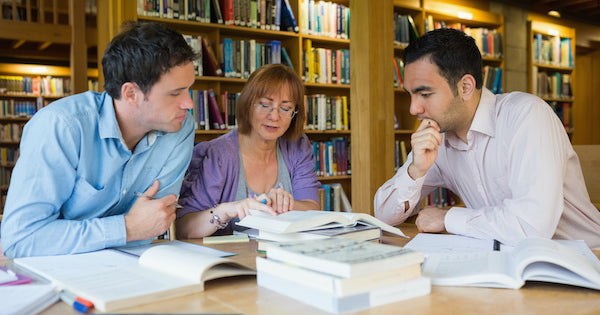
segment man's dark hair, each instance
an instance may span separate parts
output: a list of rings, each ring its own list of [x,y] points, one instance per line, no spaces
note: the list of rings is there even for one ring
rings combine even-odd
[[[475,78],[477,90],[481,88],[483,83],[482,74],[482,61],[481,54],[473,38],[458,30],[447,28],[432,30],[422,36],[416,41],[412,43],[405,49],[403,61],[405,66],[423,58],[429,58],[438,67],[440,75],[445,78],[453,91],[457,94],[457,82],[466,74],[470,74]]]
[[[121,33],[114,37],[105,50],[102,60],[102,65],[105,83],[104,88],[110,96],[119,100],[121,96],[121,86],[127,82],[135,82],[145,95],[149,92],[154,84],[159,81],[160,77],[174,67],[196,60],[197,55],[179,32],[170,29],[159,23],[153,22],[136,22],[128,21],[123,24]]]

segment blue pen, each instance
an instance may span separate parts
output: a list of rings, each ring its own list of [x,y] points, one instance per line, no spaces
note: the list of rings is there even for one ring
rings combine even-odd
[[[71,306],[77,311],[81,313],[87,313],[89,310],[89,308],[76,300],[76,296],[73,294],[67,291],[63,290],[59,295],[60,299],[65,303]]]

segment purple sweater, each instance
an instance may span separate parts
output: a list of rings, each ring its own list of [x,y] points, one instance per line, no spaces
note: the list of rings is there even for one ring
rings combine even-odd
[[[239,160],[239,149],[237,128],[214,140],[198,143],[194,148],[191,161],[181,189],[179,203],[184,207],[177,212],[178,218],[188,213],[205,210],[221,203],[235,201],[236,192],[238,184]],[[315,159],[309,139],[304,134],[295,141],[279,139],[282,155],[289,171],[295,200],[311,199],[318,202],[318,188],[320,184],[317,179],[315,171]]]

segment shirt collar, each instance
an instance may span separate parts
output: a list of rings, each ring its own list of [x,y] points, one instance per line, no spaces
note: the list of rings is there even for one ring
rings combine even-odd
[[[457,149],[462,150],[470,148],[473,144],[476,132],[490,137],[495,137],[495,126],[496,122],[494,118],[495,116],[496,95],[483,86],[480,100],[467,135],[468,144],[466,144],[459,139],[454,133],[445,133],[446,144]]]

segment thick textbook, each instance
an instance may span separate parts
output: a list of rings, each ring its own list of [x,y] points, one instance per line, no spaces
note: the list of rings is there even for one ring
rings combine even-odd
[[[539,281],[566,284],[600,290],[600,263],[597,259],[593,260],[583,254],[556,241],[540,238],[530,238],[520,241],[513,249],[506,251],[482,251],[429,254],[423,266],[423,275],[431,277],[433,285],[490,287],[518,289],[524,285],[526,281]]]
[[[276,233],[288,233],[328,228],[340,226],[348,226],[357,224],[357,222],[361,222],[380,227],[383,230],[397,235],[406,237],[400,229],[389,225],[378,219],[368,214],[362,213],[328,212],[317,210],[302,211],[296,210],[290,211],[274,216],[265,213],[257,210],[250,210],[251,215],[247,216],[235,224],[238,225]]]
[[[343,313],[361,310],[429,294],[431,290],[431,283],[429,279],[425,277],[421,277],[381,287],[364,292],[341,297],[337,296],[326,291],[317,289],[282,278],[269,273],[259,271],[257,274],[257,283],[258,285],[328,312],[335,313]]]
[[[347,296],[367,292],[377,288],[417,278],[421,276],[421,268],[420,264],[415,264],[375,273],[349,278],[343,278],[312,270],[308,268],[299,267],[277,261],[276,260],[257,257],[256,260],[257,273],[267,273],[282,279],[303,285],[309,287],[314,290],[319,290],[338,297]]]
[[[66,290],[76,295],[91,301],[98,310],[108,312],[119,309],[203,291],[205,281],[223,277],[242,275],[255,275],[255,270],[224,258],[211,256],[176,246],[165,245],[151,247],[139,257],[115,250],[109,249],[84,254],[17,258],[13,261],[19,266],[31,271],[50,281],[60,290]]]
[[[330,238],[317,241],[311,241],[276,243],[271,244],[266,248],[267,258],[279,261],[340,277],[349,278],[421,263],[425,260],[423,252],[401,247],[369,242],[359,242],[342,238]]]

